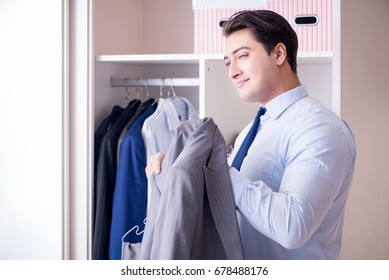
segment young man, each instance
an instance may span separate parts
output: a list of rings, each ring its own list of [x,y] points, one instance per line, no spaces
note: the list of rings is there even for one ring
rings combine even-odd
[[[247,146],[245,138],[250,132],[253,122],[243,130],[236,140],[233,151],[228,161],[231,166],[230,174],[237,211],[245,259],[337,259],[341,248],[343,223],[345,206],[354,171],[356,152],[355,143],[351,130],[337,115],[309,96],[306,89],[299,81],[296,62],[298,43],[296,34],[290,25],[282,16],[267,10],[237,12],[222,26],[226,39],[225,62],[229,70],[229,75],[243,101],[259,103],[261,115],[257,117],[253,142],[242,152],[241,146]],[[159,173],[164,155],[160,153],[152,157],[146,169],[148,177],[154,172]]]

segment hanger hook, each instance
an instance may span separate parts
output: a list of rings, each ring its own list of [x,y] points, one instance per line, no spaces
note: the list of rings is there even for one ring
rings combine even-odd
[[[160,98],[164,97],[163,96],[163,85],[160,85]],[[162,81],[163,81],[163,80],[162,79]]]
[[[163,78],[163,86],[166,90],[166,83],[165,85],[166,79],[167,78]],[[167,88],[167,96],[170,97],[170,88]]]
[[[167,84],[168,78],[163,78],[163,86],[165,90],[168,97],[172,96],[171,95],[170,87],[168,87],[168,82]]]
[[[146,77],[145,82],[144,86],[145,84],[146,94],[147,98],[151,97],[150,96],[149,93],[148,84],[148,80]]]
[[[170,87],[173,93],[173,96],[176,97],[176,93],[173,86],[173,80],[174,79],[170,78]]]
[[[124,80],[124,87],[126,92],[126,96],[129,101],[130,99],[130,94],[128,90],[128,80],[130,79],[126,78]]]
[[[137,99],[139,99],[140,93],[139,95],[138,83],[140,78],[137,78],[136,81],[136,89]]]

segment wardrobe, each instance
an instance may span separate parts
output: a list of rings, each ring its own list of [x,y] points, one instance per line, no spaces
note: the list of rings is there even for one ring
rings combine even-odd
[[[231,145],[238,134],[252,119],[258,109],[258,104],[248,104],[240,101],[238,94],[228,76],[228,69],[225,65],[221,46],[218,51],[211,43],[222,45],[221,29],[216,24],[218,19],[225,18],[235,11],[215,10],[225,12],[226,14],[193,9],[192,1],[116,1],[108,3],[104,1],[94,1],[92,9],[95,17],[93,25],[95,29],[94,45],[95,53],[93,64],[93,117],[94,129],[111,111],[113,106],[118,105],[124,106],[129,101],[125,97],[145,99],[149,96],[154,98],[167,97],[173,90],[176,95],[184,97],[197,108],[200,118],[212,117],[224,136],[227,145]],[[331,41],[325,41],[331,34],[331,1],[318,1],[317,8],[302,1],[292,1],[290,7],[288,1],[279,1],[286,5],[282,7],[269,2],[267,7],[280,12],[286,10],[291,14],[289,20],[293,22],[295,15],[305,16],[314,13],[318,14],[318,23],[304,26],[291,22],[299,33],[302,52],[298,54],[298,72],[301,80],[312,94],[329,108],[333,109],[332,84],[332,54]],[[325,51],[309,50],[303,43],[314,40],[313,32],[320,32],[325,34],[317,40],[325,45]],[[119,42],[128,46],[118,46]],[[123,42],[125,36],[129,43]],[[317,1],[307,1],[312,4]],[[131,25],[132,20],[137,24]],[[306,40],[304,36],[310,36]]]

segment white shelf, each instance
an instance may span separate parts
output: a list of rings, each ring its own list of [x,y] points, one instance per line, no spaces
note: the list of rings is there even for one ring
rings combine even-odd
[[[104,55],[96,56],[95,61],[97,62],[116,63],[120,63],[138,65],[154,65],[173,64],[177,65],[181,64],[186,65],[198,65],[200,60],[222,60],[224,56],[221,54],[133,54],[129,55]],[[332,52],[327,52],[305,53],[299,53],[297,58],[299,64],[307,64],[314,63],[325,64],[332,63]]]
[[[299,64],[328,64],[332,63],[333,52],[301,52],[297,54],[297,59]]]
[[[107,62],[111,63],[113,62],[118,63],[143,64],[141,65],[150,64],[180,64],[191,65],[189,64],[197,65],[201,59],[223,59],[223,56],[218,54],[156,54],[132,54],[130,55],[104,55],[96,56],[95,62]]]

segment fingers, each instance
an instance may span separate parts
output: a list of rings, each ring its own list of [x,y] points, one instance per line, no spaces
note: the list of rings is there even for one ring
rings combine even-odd
[[[157,174],[158,174],[161,172],[161,168],[162,162],[165,156],[165,154],[161,152],[152,155],[148,163],[147,162],[146,170],[145,168],[147,178],[149,178],[150,179],[154,173]]]
[[[165,156],[165,154],[161,152],[158,153],[153,156],[155,157],[152,157],[152,161],[151,162],[153,171],[157,174],[159,174],[161,172],[161,168],[162,162]]]
[[[151,159],[147,164],[147,165],[145,169],[147,178],[150,179],[151,179],[152,176],[154,172],[151,162]]]

